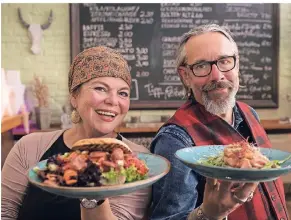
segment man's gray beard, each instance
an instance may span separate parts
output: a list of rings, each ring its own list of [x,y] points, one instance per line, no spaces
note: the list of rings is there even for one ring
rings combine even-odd
[[[228,110],[232,109],[235,105],[236,100],[235,97],[236,92],[233,90],[232,89],[228,97],[224,99],[210,100],[208,96],[207,92],[202,92],[202,103],[207,111],[215,115],[220,115],[225,114]]]

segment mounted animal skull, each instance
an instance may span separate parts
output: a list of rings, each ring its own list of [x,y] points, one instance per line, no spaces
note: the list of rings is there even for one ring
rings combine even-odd
[[[43,32],[43,30],[47,29],[51,25],[53,18],[53,13],[51,9],[50,14],[48,20],[45,24],[39,25],[41,24],[30,24],[25,21],[24,22],[20,8],[18,8],[18,14],[20,21],[24,27],[28,29],[29,31],[29,37],[30,37],[32,41],[32,45],[31,50],[34,54],[39,54],[41,51],[41,40]]]

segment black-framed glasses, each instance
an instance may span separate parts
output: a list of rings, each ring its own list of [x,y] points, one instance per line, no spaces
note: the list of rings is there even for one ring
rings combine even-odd
[[[227,72],[233,69],[236,65],[236,57],[234,54],[233,56],[229,56],[223,57],[219,59],[212,61],[204,61],[197,63],[195,63],[191,65],[185,64],[185,66],[192,70],[193,74],[198,77],[204,77],[210,74],[211,73],[213,64],[215,64],[220,71],[223,72]]]

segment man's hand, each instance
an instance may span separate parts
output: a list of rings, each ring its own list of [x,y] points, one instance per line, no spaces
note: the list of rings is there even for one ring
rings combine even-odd
[[[204,197],[202,207],[204,214],[211,218],[216,219],[222,219],[230,213],[236,209],[242,204],[252,198],[253,194],[257,187],[259,183],[258,182],[254,183],[239,183],[227,181],[218,181],[215,179],[207,178],[205,186]]]

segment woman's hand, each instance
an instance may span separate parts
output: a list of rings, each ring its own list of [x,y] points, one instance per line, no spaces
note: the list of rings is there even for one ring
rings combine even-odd
[[[84,209],[83,205],[81,205],[81,219],[84,220],[117,220],[117,218],[113,213],[110,206],[109,201],[110,200],[106,199],[101,203],[94,208],[89,208],[91,207],[85,208]]]
[[[214,219],[222,219],[241,205],[252,198],[253,194],[259,183],[258,182],[254,183],[239,183],[227,181],[218,181],[215,179],[207,178],[205,186],[203,203],[202,205],[202,209],[205,215]]]

